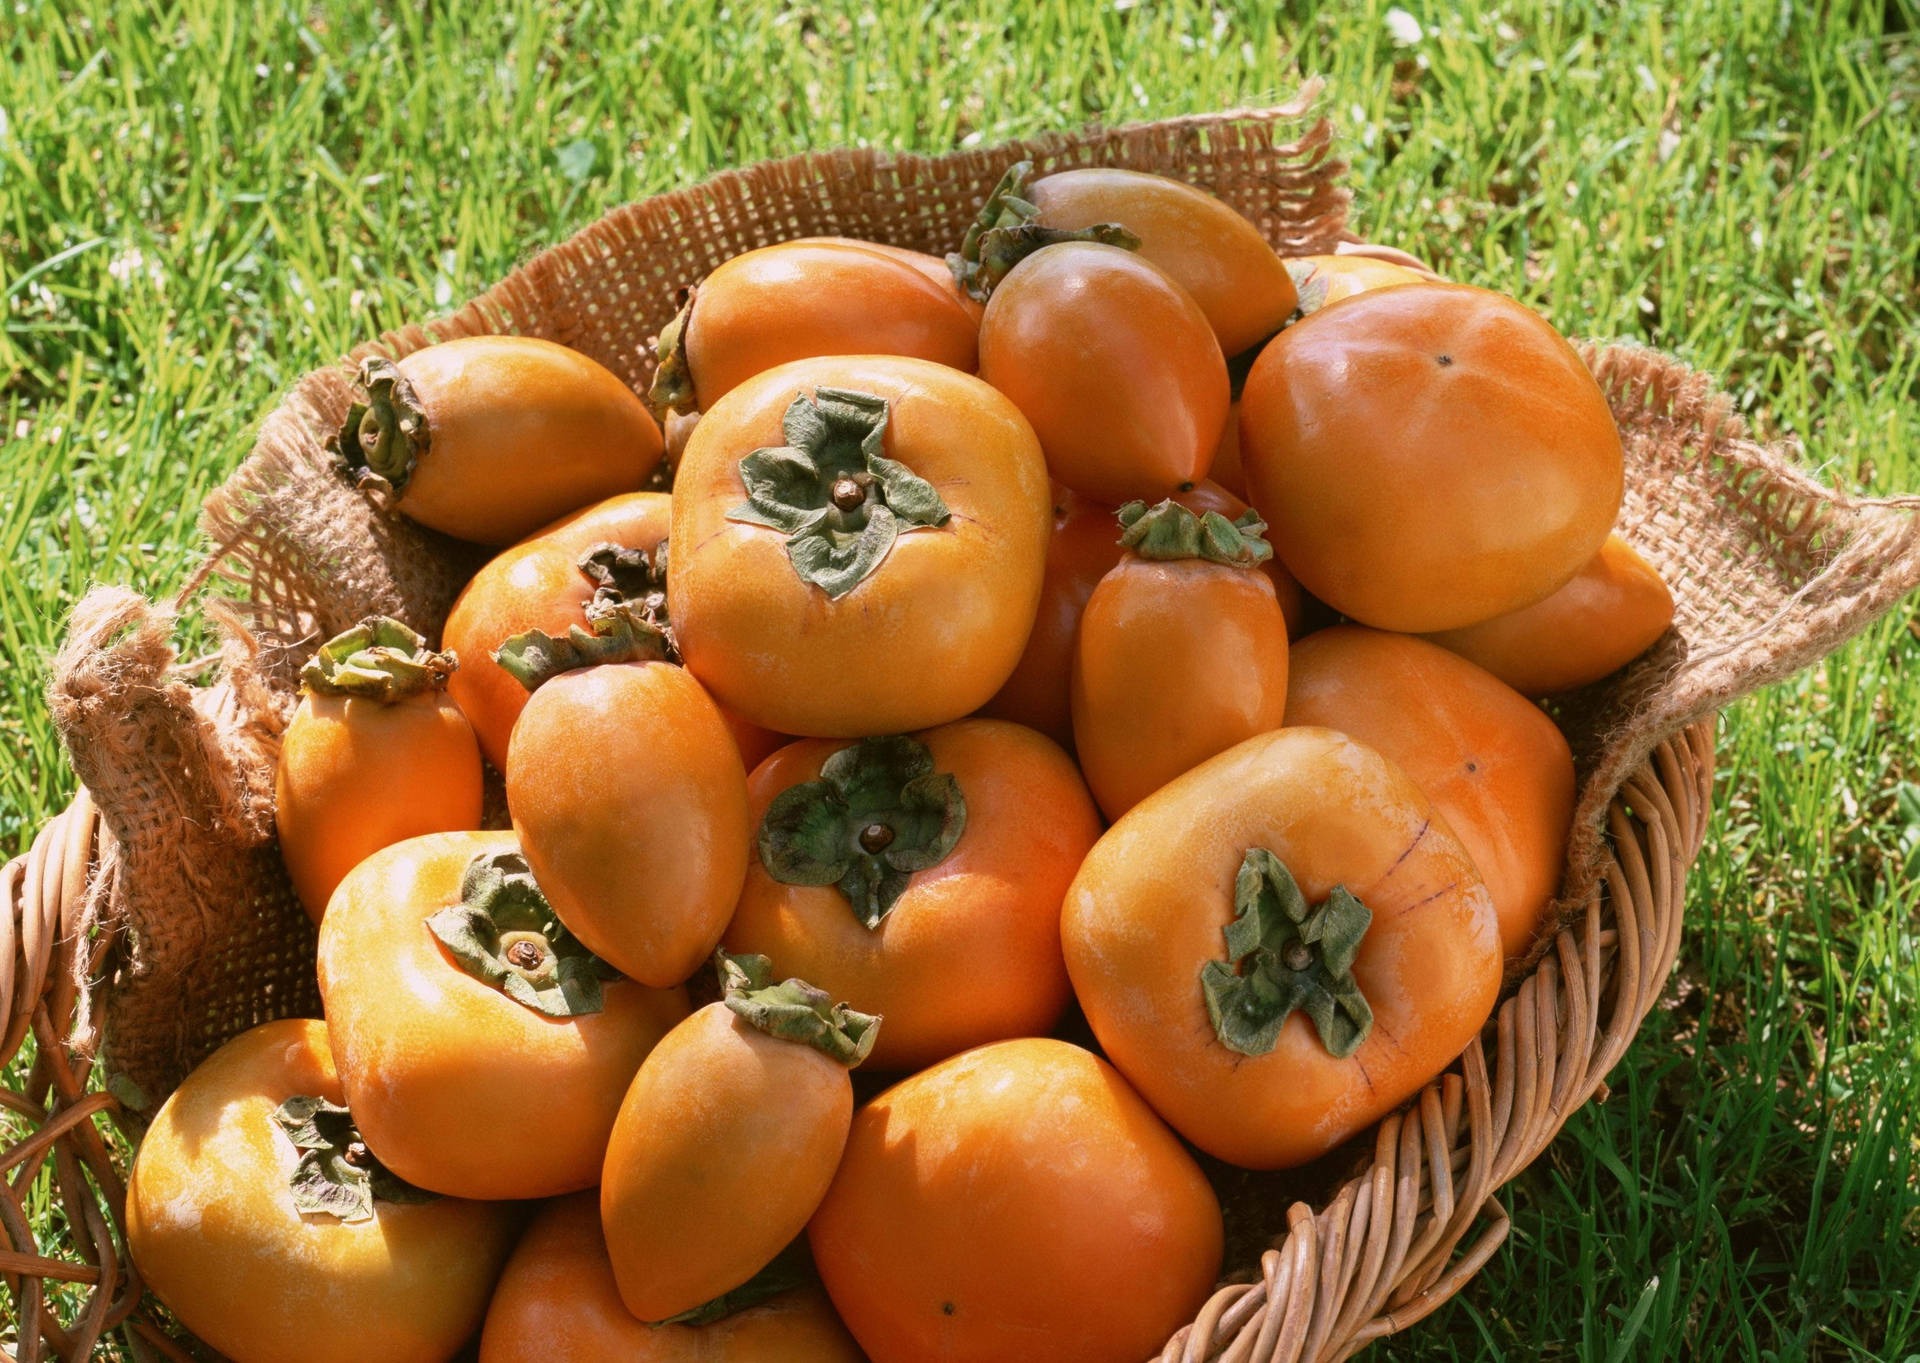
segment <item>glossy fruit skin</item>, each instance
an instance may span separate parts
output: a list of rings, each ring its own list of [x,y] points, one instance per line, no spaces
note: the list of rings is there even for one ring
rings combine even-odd
[[[1293,311],[1297,301],[1294,283],[1281,260],[1255,227],[1225,202],[1194,186],[1165,177],[1117,168],[1079,168],[1047,175],[1029,186],[1029,200],[1039,208],[1041,224],[1075,230],[1106,222],[1118,222],[1140,237],[1139,255],[1160,269],[1189,293],[1203,311],[1225,355],[1235,355],[1273,335]]]
[[[1195,1313],[1210,1291],[1221,1264],[1223,1236],[1218,1200],[1194,1161],[1119,1074],[1096,1056],[1060,1040],[1023,1039],[973,1049],[902,1081],[869,1103],[855,1119],[841,1168],[808,1233],[812,1249],[833,1303],[873,1363],[987,1363],[1026,1358],[1057,1363],[1110,1363],[1147,1357]]]
[[[594,595],[594,585],[577,567],[582,556],[599,544],[609,543],[653,554],[670,533],[672,500],[666,493],[643,491],[620,495],[567,516],[499,554],[482,567],[456,600],[443,629],[443,643],[458,654],[461,665],[448,682],[448,692],[471,722],[487,760],[504,772],[512,730],[531,693],[495,661],[492,652],[510,637],[535,628],[559,637],[573,626],[587,627],[586,607]],[[723,715],[749,768],[786,740],[733,715]]]
[[[1316,308],[1328,306],[1357,294],[1404,284],[1433,282],[1433,276],[1390,261],[1363,255],[1342,254],[1299,257],[1290,261],[1303,300],[1312,302]]]
[[[1252,499],[1271,525],[1273,545],[1305,589],[1344,614],[1377,628],[1425,632],[1466,626],[1538,601],[1564,585],[1601,547],[1619,510],[1623,485],[1623,449],[1606,399],[1578,355],[1543,318],[1499,294],[1459,285],[1422,283],[1365,293],[1315,313],[1281,333],[1254,364],[1242,397],[1242,455]]]
[[[1161,788],[1116,822],[1085,861],[1063,909],[1063,943],[1077,996],[1105,1052],[1163,1118],[1204,1151],[1254,1170],[1291,1167],[1321,1156],[1398,1105],[1446,1066],[1478,1032],[1497,999],[1502,967],[1495,915],[1468,856],[1409,778],[1379,754],[1332,730],[1289,727],[1253,738]],[[1223,929],[1235,917],[1234,884],[1246,851],[1267,847],[1291,870],[1310,904],[1344,883],[1374,915],[1352,969],[1376,1018],[1372,1032],[1349,1059],[1334,1059],[1302,1013],[1289,1016],[1271,1053],[1245,1057],[1220,1044],[1208,1017],[1198,976],[1205,962],[1227,958]]]
[[[1478,624],[1427,637],[1478,665],[1521,693],[1536,698],[1573,690],[1609,675],[1645,652],[1673,624],[1674,600],[1660,573],[1617,534],[1612,534],[1596,556],[1560,590],[1536,604]]]
[[[546,1017],[462,970],[424,923],[459,897],[462,877],[475,855],[517,850],[509,832],[467,832],[417,838],[375,855],[343,882],[319,934],[318,972],[333,1054],[347,1098],[368,1146],[398,1176],[429,1190],[480,1199],[521,1199],[557,1195],[593,1185],[626,1083],[650,1050],[689,1010],[683,989],[653,990],[626,979],[604,983],[602,1011],[573,1018]]]
[[[1268,578],[1259,569],[1231,567],[1202,560],[1152,561],[1128,553],[1095,589],[1083,615],[1075,652],[1071,699],[1076,751],[1088,784],[1105,815],[1112,820],[1185,771],[1252,736],[1280,726],[1284,719],[1289,661],[1286,620]]]
[[[364,1359],[372,1363],[414,1363],[452,1358],[478,1325],[518,1220],[514,1207],[448,1199],[412,1204],[376,1202],[374,1219],[353,1223],[297,1212],[288,1184],[299,1154],[273,1120],[278,1104],[297,1094],[344,1102],[323,1022],[293,1018],[261,1025],[230,1041],[193,1072],[163,1105],[137,1151],[127,1187],[127,1245],[144,1282],[199,1339],[238,1363],[285,1363],[308,1358]]]
[[[652,1326],[634,1318],[621,1301],[600,1225],[597,1193],[587,1192],[549,1203],[523,1235],[495,1290],[479,1345],[479,1363],[779,1363],[866,1363],[822,1290],[812,1286],[796,1289],[705,1326]]]
[[[536,879],[562,922],[595,954],[642,984],[664,989],[686,981],[712,954],[739,894],[751,839],[744,766],[718,707],[687,670],[661,661],[593,666],[555,676],[534,693],[515,728],[508,756],[507,797],[513,824]]]
[[[719,1002],[700,1009],[660,1044],[632,1080],[607,1149],[600,1193],[601,1220],[621,1299],[639,1320],[659,1321],[695,1308],[747,1281],[801,1233],[824,1195],[842,1156],[853,1111],[852,1085],[846,1066],[811,1046],[769,1036]]]
[[[920,359],[866,356],[807,360],[756,376],[707,414],[693,436],[676,487],[669,579],[670,607],[684,662],[722,704],[764,728],[797,735],[833,737],[908,732],[963,717],[990,699],[1013,671],[1033,620],[1043,578],[1051,508],[1045,466],[1031,429],[1011,403],[976,378]],[[824,386],[877,394],[891,404],[883,452],[935,486],[953,515],[947,526],[904,532],[871,576],[836,601],[796,574],[779,530],[726,519],[746,499],[738,462],[757,448],[784,444],[780,419],[794,398]]]
[[[1227,416],[1230,396],[1225,360],[1199,305],[1164,273],[1132,251],[1100,244],[1066,243],[1045,247],[1020,262],[992,292],[980,332],[980,376],[1009,397],[1033,425],[1052,477],[1090,499],[1116,506],[1135,498],[1154,503],[1205,477]]]
[[[426,411],[432,441],[398,498],[397,507],[416,522],[462,539],[493,545],[511,544],[568,512],[644,484],[665,451],[662,433],[641,399],[614,374],[576,350],[532,337],[484,336],[442,342],[411,354],[397,364]]]
[[[782,974],[796,975],[858,1010],[886,1018],[865,1066],[877,1070],[914,1070],[984,1042],[1046,1033],[1056,1024],[1070,996],[1058,935],[1059,905],[1076,869],[1101,832],[1100,816],[1072,760],[1052,741],[1023,726],[976,717],[915,735],[932,754],[935,770],[955,775],[967,805],[967,827],[951,853],[935,867],[919,872],[876,929],[866,928],[837,886],[799,886],[776,882],[755,855],[724,944],[730,952],[767,954]],[[780,750],[749,779],[756,829],[776,795],[796,784],[818,779],[823,762],[846,744],[832,740],[806,740]]]
[[[1503,950],[1510,961],[1527,952],[1559,888],[1575,800],[1575,773],[1568,743],[1549,717],[1506,684],[1466,660],[1426,640],[1345,625],[1319,631],[1295,647],[1287,704],[1288,725],[1320,725],[1340,730],[1381,753],[1412,778],[1472,858],[1498,915]]]
[[[968,373],[976,369],[979,313],[961,294],[949,272],[942,279],[909,253],[843,238],[799,239],[747,252],[722,264],[700,284],[684,339],[699,408],[704,412],[749,378],[792,361],[823,356],[870,354],[912,356]]]
[[[318,924],[339,882],[368,855],[406,839],[425,834],[476,828],[481,822],[483,799],[482,767],[473,729],[447,694],[426,692],[390,703],[368,698],[307,693],[284,732],[275,778],[275,816],[282,855],[297,894],[311,919]]]
[[[1247,500],[1247,487],[1240,454],[1240,404],[1236,398],[1230,405],[1228,417],[1222,430],[1209,471],[1209,479],[1235,497],[1243,501]]]

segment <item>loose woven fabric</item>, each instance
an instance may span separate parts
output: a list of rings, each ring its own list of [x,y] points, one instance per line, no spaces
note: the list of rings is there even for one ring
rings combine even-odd
[[[1562,897],[1567,931],[1542,937],[1537,962],[1490,1029],[1493,1077],[1478,1045],[1404,1115],[1383,1122],[1371,1175],[1343,1188],[1317,1218],[1279,1185],[1222,1174],[1241,1275],[1260,1282],[1228,1290],[1167,1350],[1169,1360],[1334,1358],[1432,1308],[1492,1251],[1488,1237],[1448,1270],[1454,1246],[1484,1204],[1599,1082],[1657,992],[1678,939],[1679,877],[1704,831],[1714,711],[1830,652],[1920,581],[1920,540],[1905,508],[1850,499],[1814,483],[1781,451],[1754,444],[1708,378],[1638,346],[1582,346],[1619,420],[1628,459],[1622,531],[1666,577],[1678,603],[1674,630],[1628,670],[1553,707],[1576,752],[1581,794]],[[272,840],[272,773],[300,662],[317,642],[374,612],[396,615],[433,637],[483,552],[416,527],[347,485],[325,447],[348,407],[349,365],[306,375],[265,420],[252,454],[204,510],[211,557],[173,609],[108,589],[83,600],[54,671],[52,710],[99,819],[99,851],[72,929],[126,944],[110,953],[71,952],[79,1004],[70,1047],[85,1056],[100,1035],[114,1092],[136,1111],[157,1104],[199,1058],[248,1025],[317,1010],[311,928],[293,897]],[[1347,236],[1347,198],[1328,123],[1310,115],[1312,88],[1289,105],[1066,135],[934,158],[841,150],[763,164],[612,212],[448,318],[392,333],[360,351],[398,357],[444,338],[502,332],[543,336],[580,349],[643,390],[653,368],[649,340],[674,311],[674,292],[741,250],[804,235],[845,234],[934,252],[949,249],[1007,164],[1025,156],[1044,169],[1108,163],[1164,173],[1204,186],[1245,214],[1284,255],[1327,252]],[[239,600],[216,612],[228,639],[215,684],[201,688],[182,676],[168,641],[175,613],[214,579]],[[1516,1079],[1510,1055],[1584,1025],[1580,1074]],[[1346,1295],[1300,1296],[1314,1269]],[[1629,1019],[1594,1037],[1603,1007]],[[1386,1193],[1413,1168],[1396,1213]]]

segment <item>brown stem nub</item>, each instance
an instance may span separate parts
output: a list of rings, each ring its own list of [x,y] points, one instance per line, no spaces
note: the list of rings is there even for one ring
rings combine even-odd
[[[864,827],[859,835],[859,842],[864,851],[876,855],[884,851],[893,843],[895,836],[894,830],[885,823],[874,822]]]

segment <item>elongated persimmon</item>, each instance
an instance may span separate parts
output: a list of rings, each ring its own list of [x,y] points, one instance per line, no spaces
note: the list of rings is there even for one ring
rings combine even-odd
[[[726,261],[692,289],[685,307],[659,339],[660,364],[650,395],[659,407],[708,409],[748,378],[791,361],[824,356],[878,354],[915,357],[971,373],[977,363],[979,311],[934,258],[848,238],[806,238],[755,249]]]
[[[512,543],[574,509],[641,486],[662,460],[663,435],[643,401],[614,374],[577,350],[523,335],[458,338],[427,347],[398,361],[368,358],[359,367],[357,395],[336,443],[351,473],[392,492],[396,509],[419,523],[461,539],[496,545]]]
[[[1105,1053],[1164,1119],[1202,1150],[1256,1170],[1295,1166],[1324,1154],[1399,1105],[1445,1067],[1480,1030],[1499,995],[1501,956],[1497,918],[1470,857],[1405,773],[1374,750],[1331,729],[1288,727],[1257,736],[1198,766],[1140,802],[1109,829],[1084,862],[1062,910],[1063,945],[1077,996]]]
[[[823,992],[795,978],[775,986],[766,957],[720,957],[725,995],[674,1029],[640,1067],[623,1102],[606,1153],[600,1193],[601,1219],[620,1297],[634,1317],[656,1323],[694,1311],[747,1283],[801,1233],[823,1197],[840,1161],[854,1107],[849,1073],[870,1051],[881,1020],[832,1003]]]
[[[1568,691],[1604,678],[1645,652],[1672,625],[1674,597],[1657,570],[1617,534],[1611,535],[1599,553],[1560,590],[1531,606],[1471,626],[1426,636],[1488,671],[1524,695],[1538,698]]]
[[[261,1025],[232,1039],[194,1070],[162,1106],[135,1153],[126,1198],[126,1245],[143,1282],[199,1339],[237,1363],[280,1363],[293,1341],[313,1356],[381,1363],[436,1363],[453,1358],[478,1325],[518,1221],[513,1206],[437,1197],[399,1179],[371,1154],[347,1109],[322,1021],[293,1018]]]
[[[1250,513],[1236,523],[1213,511],[1198,515],[1169,500],[1150,510],[1137,502],[1119,512],[1127,553],[1095,590],[1082,617],[1075,653],[1071,703],[1076,749],[1090,788],[1110,820],[1183,772],[1246,738],[1279,726],[1283,721],[1288,669],[1287,623],[1270,580],[1259,568],[1270,549],[1260,535],[1265,527]]]
[[[298,898],[317,924],[340,881],[366,856],[413,836],[478,827],[483,810],[482,772],[474,732],[446,692],[459,664],[455,654],[430,651],[420,636],[393,619],[375,616],[325,643],[302,671],[302,698],[284,734],[275,775],[275,819],[281,851]]]

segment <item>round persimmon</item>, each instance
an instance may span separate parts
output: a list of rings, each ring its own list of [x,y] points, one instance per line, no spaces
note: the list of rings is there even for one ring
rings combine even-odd
[[[518,1221],[512,1206],[435,1197],[394,1177],[361,1141],[334,1069],[325,1023],[291,1018],[261,1025],[226,1043],[190,1074],[162,1106],[138,1147],[127,1183],[125,1241],[141,1280],[201,1341],[237,1363],[261,1363],[288,1358],[291,1340],[311,1356],[383,1363],[432,1363],[453,1358],[479,1324]]]
[[[1357,294],[1403,284],[1433,282],[1436,276],[1399,263],[1366,255],[1332,254],[1292,258],[1285,262],[1298,291],[1298,306],[1304,316]]]
[[[728,709],[777,732],[826,737],[912,731],[962,717],[989,700],[1013,671],[1032,625],[1042,583],[1051,512],[1045,466],[1031,428],[1008,400],[974,377],[924,360],[867,356],[806,360],[757,375],[708,412],[693,436],[676,485],[668,597],[675,637],[686,665]]]
[[[659,660],[595,661],[553,657],[553,674],[538,684],[513,731],[507,766],[507,805],[529,863],[561,922],[593,953],[643,984],[663,989],[684,982],[713,952],[740,893],[751,837],[744,765],[719,708],[687,670]]]
[[[806,740],[782,749],[760,766],[748,781],[759,838],[741,898],[724,938],[728,950],[763,954],[849,1005],[888,1019],[870,1058],[876,1069],[913,1070],[983,1042],[1048,1032],[1070,997],[1058,939],[1059,905],[1069,882],[1102,828],[1097,810],[1072,760],[1047,737],[1015,724],[975,717],[918,734],[861,741]]]
[[[1118,246],[1072,242],[1047,246],[1022,260],[991,293],[980,331],[980,375],[1012,401],[1033,425],[1052,477],[1093,500],[1115,505],[1137,498],[1158,501],[1205,477],[1226,419],[1231,396],[1225,360],[1200,307],[1181,287],[1150,262]]]
[[[1162,176],[1113,167],[1088,167],[1047,174],[1016,192],[1039,211],[1033,222],[1044,228],[1076,231],[1114,222],[1138,239],[1137,253],[1182,287],[1201,308],[1225,355],[1236,355],[1276,333],[1296,306],[1296,289],[1287,268],[1252,223],[1217,197],[1192,185]]]
[[[1324,1154],[1397,1106],[1443,1069],[1477,1034],[1496,1001],[1501,978],[1500,938],[1492,905],[1468,855],[1412,781],[1381,754],[1331,729],[1288,727],[1250,739],[1178,778],[1136,805],[1107,831],[1081,868],[1063,908],[1063,943],[1076,994],[1104,1051],[1162,1117],[1201,1149],[1235,1164],[1259,1170],[1295,1166]]]
[[[1145,796],[1204,760],[1283,722],[1288,670],[1287,624],[1271,582],[1259,567],[1271,551],[1260,535],[1265,527],[1250,513],[1236,523],[1211,510],[1199,516],[1171,500],[1150,510],[1137,502],[1119,512],[1126,553],[1095,589],[1083,613],[1075,649],[1071,701],[1076,750],[1088,784],[1106,817],[1115,819]]]
[[[1372,747],[1398,765],[1424,793],[1475,862],[1497,914],[1503,951],[1510,960],[1525,954],[1546,918],[1562,876],[1575,798],[1575,774],[1569,745],[1549,717],[1506,684],[1463,658],[1425,640],[1347,625],[1318,631],[1295,646],[1287,703],[1287,724],[1335,728]]]
[[[876,1037],[879,1019],[831,1002],[825,993],[795,978],[775,986],[766,957],[721,957],[725,998],[701,1009],[667,1036],[634,1075],[607,1146],[600,1193],[601,1222],[620,1297],[634,1317],[658,1323],[698,1309],[747,1283],[799,1235],[819,1204],[840,1162],[854,1108],[849,1068],[864,1060]]]
[[[455,601],[443,630],[443,641],[462,661],[448,683],[448,692],[472,724],[488,761],[504,772],[512,729],[528,699],[529,689],[493,656],[507,640],[531,630],[562,637],[575,628],[590,628],[609,611],[634,611],[665,626],[665,545],[671,522],[671,498],[665,493],[642,491],[615,497],[567,517],[502,552],[480,569]],[[723,716],[748,769],[786,740],[724,710]]]
[[[1200,1308],[1221,1266],[1223,1235],[1219,1202],[1193,1159],[1120,1075],[1099,1058],[1064,1041],[1026,1038],[975,1048],[910,1077],[874,1099],[855,1118],[838,1174],[808,1230],[811,1248],[834,1305],[873,1363],[995,1363],[1016,1358],[1053,1363],[1110,1363],[1147,1357]]]
[[[275,777],[275,822],[282,855],[298,899],[317,924],[338,884],[358,863],[376,851],[417,835],[477,827],[483,811],[483,777],[474,731],[447,693],[460,662],[454,654],[429,651],[420,635],[388,617],[373,617],[325,643],[302,671],[302,697],[283,735]]]
[[[694,289],[682,311],[659,339],[660,364],[650,396],[660,407],[695,407],[704,412],[748,378],[789,362],[813,357],[870,354],[910,356],[971,373],[977,364],[979,313],[935,258],[844,238],[807,238],[751,250],[722,264]]]
[[[600,1224],[597,1193],[583,1193],[549,1203],[523,1234],[494,1291],[480,1342],[478,1363],[772,1363],[866,1363],[822,1290],[812,1283],[787,1289],[705,1324],[650,1325],[633,1317],[620,1298]]]
[[[1477,624],[1427,637],[1481,667],[1521,693],[1536,698],[1572,690],[1606,677],[1645,652],[1673,624],[1674,600],[1661,574],[1617,534],[1612,534],[1597,555],[1560,590],[1533,605]]]
[[[1359,294],[1287,328],[1261,354],[1249,376],[1241,403],[1241,451],[1252,502],[1269,520],[1276,550],[1305,589],[1348,617],[1379,628],[1424,633],[1468,625],[1532,604],[1560,588],[1600,549],[1621,506],[1623,447],[1605,396],[1577,353],[1544,319],[1510,298],[1467,286],[1424,282]]]
[[[569,347],[529,336],[481,336],[456,339],[429,346],[398,361],[370,357],[361,363],[355,400],[338,440],[339,450],[356,477],[392,489],[396,508],[418,523],[465,540],[494,545],[513,543],[569,511],[643,485],[665,452],[662,432],[640,398],[609,370]]]
[[[491,1199],[545,1197],[592,1186],[628,1080],[651,1049],[689,1010],[683,989],[647,989],[594,958],[554,917],[510,832],[468,832],[413,839],[375,855],[344,881],[323,923],[318,946],[319,983],[339,1078],[368,1145],[394,1173],[421,1187],[456,1196]]]

